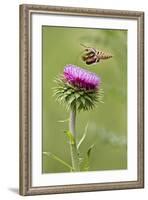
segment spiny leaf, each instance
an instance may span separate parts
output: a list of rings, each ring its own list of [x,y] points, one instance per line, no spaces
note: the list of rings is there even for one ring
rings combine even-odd
[[[88,149],[86,155],[86,156],[83,160],[82,164],[81,165],[81,171],[88,171],[89,169],[89,160],[91,152],[94,146],[94,144],[92,144]]]
[[[63,120],[59,120],[57,121],[61,123],[68,122],[69,121],[69,117],[68,119]]]
[[[89,160],[90,154],[94,146],[94,144],[92,144],[88,149],[87,154]]]
[[[59,162],[70,169],[70,172],[72,170],[72,166],[70,165],[66,162],[54,154],[50,152],[43,152],[43,155],[45,155]]]
[[[73,135],[70,131],[64,131],[66,134],[69,140],[70,144],[75,144],[75,139]]]
[[[77,146],[77,149],[79,149],[85,138],[87,133],[88,127],[88,122],[85,127],[85,129],[81,139],[80,140]]]

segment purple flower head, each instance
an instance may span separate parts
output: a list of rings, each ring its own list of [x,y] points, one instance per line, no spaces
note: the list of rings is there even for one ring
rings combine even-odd
[[[99,78],[96,74],[84,69],[71,64],[67,65],[64,69],[64,77],[71,85],[76,86],[80,88],[85,88],[87,90],[94,89],[92,90],[98,89],[98,88],[100,85],[101,81],[100,76]]]

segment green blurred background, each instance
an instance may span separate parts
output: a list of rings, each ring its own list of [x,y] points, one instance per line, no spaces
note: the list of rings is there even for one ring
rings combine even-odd
[[[80,139],[88,122],[88,132],[84,143],[82,144],[81,149],[82,153],[85,154],[89,146],[95,142],[95,145],[91,152],[90,161],[90,171],[99,170],[104,170],[127,169],[127,30],[93,29],[81,28],[59,27],[42,26],[42,39],[43,43],[42,50],[42,59],[43,64],[42,73],[42,91],[43,95],[42,104],[43,111],[42,112],[42,134],[43,132],[42,148],[43,152],[52,152],[70,164],[71,164],[69,144],[63,131],[68,130],[68,123],[59,123],[58,120],[63,120],[68,118],[69,114],[64,107],[55,101],[52,88],[55,86],[54,80],[56,76],[62,73],[65,65],[70,64],[74,64],[88,69],[96,73],[101,77],[102,83],[102,87],[105,93],[103,100],[104,104],[100,102],[94,110],[86,112],[80,112],[77,116],[76,128],[78,136]],[[90,66],[85,65],[81,60],[80,54],[82,53],[83,47],[79,44],[81,43],[113,54],[113,58],[102,61],[98,64]],[[68,172],[68,169],[63,165],[49,157],[43,155],[42,160],[42,172],[45,173]]]

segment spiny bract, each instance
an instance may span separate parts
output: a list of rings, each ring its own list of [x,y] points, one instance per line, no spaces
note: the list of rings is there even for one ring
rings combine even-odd
[[[56,96],[56,100],[60,103],[64,103],[67,109],[78,110],[78,111],[83,110],[89,110],[94,108],[96,104],[101,98],[103,93],[102,92],[99,87],[100,85],[100,79],[97,75],[79,67],[77,67],[73,65],[68,65],[70,66],[66,66],[64,70],[64,74],[57,78],[55,81],[57,85],[54,89],[54,96]]]

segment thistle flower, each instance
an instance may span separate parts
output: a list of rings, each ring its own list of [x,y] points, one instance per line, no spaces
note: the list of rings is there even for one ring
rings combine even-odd
[[[94,108],[94,107],[99,100],[99,92],[101,81],[100,76],[99,78],[96,74],[84,69],[71,64],[70,64],[66,66],[65,66],[63,74],[58,78],[56,80],[57,85],[54,89],[54,94],[57,98],[57,99],[60,103],[64,103],[67,109],[78,110],[78,111],[83,110],[88,110]]]
[[[64,70],[64,76],[65,78],[70,84],[79,88],[84,88],[82,89],[88,90],[92,89],[93,90],[97,89],[100,84],[100,78],[95,74],[79,67],[77,67],[73,65],[67,65]]]

